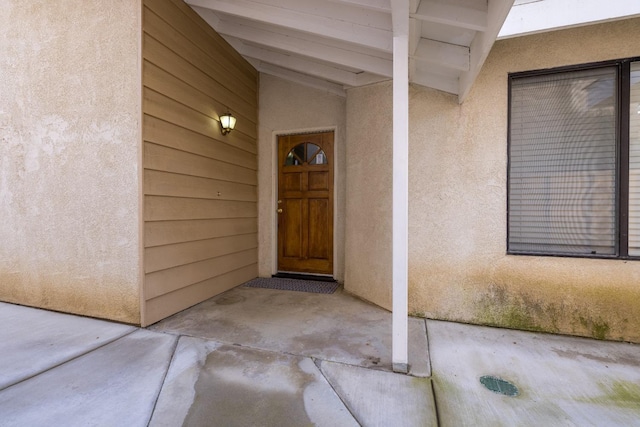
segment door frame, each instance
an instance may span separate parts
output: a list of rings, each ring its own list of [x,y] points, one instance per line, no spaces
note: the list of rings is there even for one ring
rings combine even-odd
[[[279,169],[278,171],[278,137],[290,135],[330,132],[334,132],[333,153],[334,164],[333,169],[333,257],[333,270],[332,277],[336,278],[336,268],[338,264],[336,245],[337,241],[338,200],[337,193],[337,184],[341,178],[339,170],[338,146],[340,142],[338,130],[337,126],[324,126],[322,127],[302,128],[289,130],[275,131],[272,132],[271,154],[271,162],[272,166],[271,177],[271,199],[269,203],[273,213],[277,211]],[[271,274],[276,274],[278,271],[278,216],[273,214],[271,224],[271,234],[273,237],[271,244],[272,262]]]

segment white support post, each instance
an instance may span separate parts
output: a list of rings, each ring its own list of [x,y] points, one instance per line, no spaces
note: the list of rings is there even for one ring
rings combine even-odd
[[[408,356],[408,157],[409,94],[408,63],[409,44],[408,37],[409,15],[409,6],[408,1],[392,1],[394,29],[393,46],[393,201],[392,220],[393,224],[392,261],[393,274],[392,307],[392,362],[394,371],[407,373],[409,369]]]

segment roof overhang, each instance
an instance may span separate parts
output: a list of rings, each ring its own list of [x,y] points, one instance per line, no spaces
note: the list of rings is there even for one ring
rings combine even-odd
[[[390,0],[185,0],[197,12],[240,53],[261,72],[344,96],[346,89],[391,79],[393,74],[393,36],[400,26],[406,26],[409,39],[409,82],[456,94],[461,102],[465,99],[496,39],[512,37],[640,16],[640,3],[627,0],[516,0],[469,0],[409,0],[408,23],[394,22],[394,16],[407,16],[406,11],[394,10],[407,7],[407,3]]]
[[[319,88],[344,97],[346,89],[391,79],[393,75],[393,36],[400,26],[406,26],[409,39],[409,81],[457,95],[461,103],[468,93],[484,62],[513,4],[513,0],[412,0],[408,1],[409,13],[394,13],[394,8],[406,7],[407,3],[388,0],[187,0],[188,4],[197,12],[241,54],[261,72],[278,76],[301,84]],[[407,23],[394,22],[394,16],[409,16]]]
[[[498,39],[502,39],[558,30],[619,20],[640,17],[640,1],[620,0],[515,0],[514,5],[498,35]]]

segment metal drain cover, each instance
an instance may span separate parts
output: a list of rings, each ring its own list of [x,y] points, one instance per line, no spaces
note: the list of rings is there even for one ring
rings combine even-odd
[[[517,387],[512,383],[506,380],[493,376],[481,376],[480,379],[480,383],[488,389],[493,392],[504,395],[514,397],[519,395],[519,391]]]

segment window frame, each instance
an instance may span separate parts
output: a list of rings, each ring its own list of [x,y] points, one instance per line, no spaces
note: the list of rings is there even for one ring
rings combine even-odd
[[[630,106],[630,73],[631,63],[640,61],[640,56],[627,58],[558,67],[511,73],[508,74],[507,135],[507,160],[506,237],[506,251],[507,255],[606,259],[640,260],[640,256],[629,256],[628,251],[628,230],[629,192]],[[617,100],[616,106],[615,129],[615,168],[615,204],[614,208],[616,212],[614,228],[615,232],[615,254],[610,255],[602,254],[590,254],[539,252],[515,250],[510,250],[510,234],[509,211],[511,192],[511,160],[512,84],[515,79],[556,74],[602,68],[616,67],[616,83],[615,87]]]

